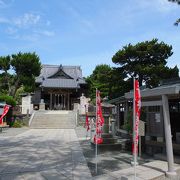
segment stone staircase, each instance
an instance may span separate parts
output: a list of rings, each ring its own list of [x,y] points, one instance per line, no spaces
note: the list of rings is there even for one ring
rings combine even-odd
[[[75,122],[76,120],[76,116],[75,112],[71,111],[36,111],[34,115],[32,120],[30,124],[30,128],[41,128],[59,129],[71,129],[75,128],[76,124]]]

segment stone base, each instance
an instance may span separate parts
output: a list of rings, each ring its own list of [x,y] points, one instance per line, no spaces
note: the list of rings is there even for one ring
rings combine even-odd
[[[39,110],[45,110],[45,103],[40,103],[39,106]]]
[[[135,180],[133,179],[138,180],[144,180],[141,178],[132,176],[132,177],[123,176],[122,175],[120,180]]]
[[[134,161],[131,161],[131,165],[134,166]],[[137,163],[136,161],[136,166],[139,165],[138,161]]]
[[[167,170],[166,175],[166,177],[172,180],[178,180],[177,174],[174,170],[174,172],[168,172]]]

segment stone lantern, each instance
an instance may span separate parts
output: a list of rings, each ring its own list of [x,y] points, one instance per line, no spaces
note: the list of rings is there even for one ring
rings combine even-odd
[[[104,119],[103,132],[104,133],[109,133],[109,125],[111,121],[113,118],[112,113],[114,107],[115,109],[115,105],[113,105],[109,103],[108,104],[108,99],[106,96],[103,100],[102,104],[101,102],[102,111]]]

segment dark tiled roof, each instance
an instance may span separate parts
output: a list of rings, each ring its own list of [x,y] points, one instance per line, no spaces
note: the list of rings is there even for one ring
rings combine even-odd
[[[62,88],[80,88],[77,82],[73,79],[45,79],[42,84],[43,87],[47,87]]]
[[[80,84],[86,84],[86,83],[82,76],[82,71],[80,67],[81,66],[69,66],[51,65],[42,65],[41,73],[40,73],[39,77],[36,78],[36,83],[40,83],[43,87],[48,87],[65,88],[79,88],[80,86]],[[60,69],[61,68],[64,73],[68,75],[68,76],[73,79],[54,78],[51,78],[53,75],[57,73]]]
[[[80,67],[81,66],[62,66],[62,70],[68,75],[75,79],[78,78],[82,78],[82,71]],[[39,77],[42,77],[47,78],[55,74],[59,69],[60,65],[42,65],[42,67],[41,72]]]

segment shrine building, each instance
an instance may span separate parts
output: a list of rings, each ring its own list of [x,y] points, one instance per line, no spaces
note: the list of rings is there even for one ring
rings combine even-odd
[[[45,109],[48,110],[72,110],[74,105],[74,103],[79,103],[79,98],[81,94],[85,92],[87,85],[82,75],[82,71],[80,66],[72,66],[52,65],[42,65],[42,68],[40,74],[36,79],[36,90],[34,95],[32,99],[32,102],[34,106],[34,109],[38,109],[40,103],[44,103],[45,105]]]

